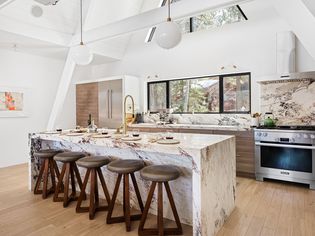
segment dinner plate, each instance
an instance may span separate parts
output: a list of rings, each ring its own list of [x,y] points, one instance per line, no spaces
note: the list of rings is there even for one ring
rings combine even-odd
[[[60,134],[60,132],[54,131],[46,131],[41,133],[45,134]]]
[[[160,144],[165,144],[170,145],[179,144],[180,142],[180,140],[174,139],[161,139],[156,142]]]
[[[85,134],[81,133],[69,133],[64,135],[69,136],[73,136],[71,137],[76,136],[82,136]]]
[[[126,141],[138,141],[142,139],[141,137],[122,137],[121,140]]]
[[[112,135],[106,134],[107,135],[100,134],[96,134],[98,135],[93,135],[92,138],[110,138],[111,136]]]

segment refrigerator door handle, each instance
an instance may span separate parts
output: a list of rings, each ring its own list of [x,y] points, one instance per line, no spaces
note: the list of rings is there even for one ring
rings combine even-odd
[[[110,106],[109,108],[110,104],[109,106],[110,100],[109,102],[110,97],[109,90],[107,90],[107,115],[109,120],[110,116]]]
[[[113,104],[112,100],[113,96],[113,91],[111,88],[110,93],[110,99],[111,111],[110,115],[111,113],[111,120],[113,117],[113,109],[112,108]]]

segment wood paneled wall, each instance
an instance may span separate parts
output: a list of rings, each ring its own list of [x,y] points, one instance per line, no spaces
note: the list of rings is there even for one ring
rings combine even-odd
[[[99,108],[98,99],[98,83],[90,83],[86,84],[80,84],[76,85],[76,124],[80,126],[85,127],[87,126],[87,122],[90,114],[92,115],[92,119],[94,119],[96,125],[98,125],[98,113],[99,115],[98,106]]]

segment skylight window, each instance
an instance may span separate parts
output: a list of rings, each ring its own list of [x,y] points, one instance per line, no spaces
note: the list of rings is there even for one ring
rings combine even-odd
[[[236,6],[232,6],[220,9],[207,11],[199,15],[179,20],[175,21],[180,25],[183,34],[187,33],[191,33],[203,30],[220,27],[224,25],[243,21],[248,19],[242,10],[239,5],[234,5]],[[147,36],[145,42],[152,42],[156,28],[157,27],[152,27],[149,31]],[[165,0],[161,2],[161,7],[165,5],[166,1]],[[172,2],[181,1],[179,0],[173,0]]]

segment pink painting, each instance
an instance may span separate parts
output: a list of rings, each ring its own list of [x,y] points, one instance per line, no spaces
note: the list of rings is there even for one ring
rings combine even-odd
[[[0,95],[0,111],[23,111],[23,93],[19,92],[2,92],[1,90]]]

